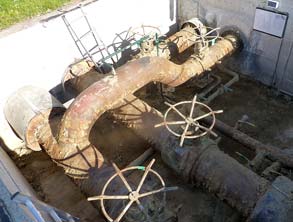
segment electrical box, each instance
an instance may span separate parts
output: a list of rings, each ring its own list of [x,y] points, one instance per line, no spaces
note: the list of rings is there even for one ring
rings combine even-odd
[[[288,13],[278,12],[279,11],[270,10],[262,8],[256,8],[254,24],[253,29],[254,27],[254,30],[258,31],[274,36],[281,38],[283,38],[285,32],[288,19]]]
[[[267,3],[267,7],[274,9],[278,9],[279,7],[279,1],[273,0],[268,0]]]

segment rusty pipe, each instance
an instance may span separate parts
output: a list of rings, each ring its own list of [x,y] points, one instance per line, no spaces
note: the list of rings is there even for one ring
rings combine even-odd
[[[146,53],[145,52],[141,52],[135,57],[140,58],[148,56],[158,56],[169,59],[183,52],[195,44],[196,40],[198,40],[198,34],[195,28],[190,26],[186,26],[162,42],[160,42],[157,49],[153,46],[152,50]],[[94,66],[96,65],[92,61],[88,60],[86,61],[79,61],[81,62],[71,64],[66,71],[64,76],[63,83],[70,79],[74,76],[74,77],[78,76],[80,77],[81,75],[91,71],[96,72]],[[72,75],[70,76],[66,76],[67,72],[70,71]]]
[[[240,164],[232,158],[220,151],[214,143],[200,144],[190,147],[180,148],[178,140],[163,127],[154,129],[154,125],[162,122],[163,118],[161,113],[133,95],[129,95],[123,102],[124,104],[115,109],[110,111],[115,118],[121,121],[138,134],[154,145],[154,149],[160,151],[165,163],[186,181],[193,184],[201,185],[213,193],[217,194],[221,199],[226,201],[240,211],[243,215],[249,215],[252,211],[256,203],[265,191],[268,185],[268,182]],[[101,184],[106,181],[113,170],[105,164],[101,168],[97,167],[90,168],[88,178],[81,180],[75,180],[78,186],[89,196],[94,195],[98,195],[101,189]],[[39,142],[46,148],[51,139],[55,137],[59,127],[62,117],[61,112],[38,116],[43,118],[43,125],[39,132]],[[93,154],[81,154],[75,151],[75,154],[80,161],[75,164],[81,164],[84,157],[89,161]],[[74,167],[74,165],[68,166],[61,164],[65,169]],[[55,153],[49,153],[49,155],[54,158]]]
[[[198,41],[199,37],[196,28],[189,26],[187,26],[182,28],[182,29],[171,36],[164,41],[159,43],[157,46],[148,44],[146,50],[142,47],[142,51],[135,57],[142,58],[140,57],[151,56],[158,56],[163,57],[168,59],[173,58],[179,54],[183,52],[192,46]]]
[[[236,141],[244,145],[253,151],[258,152],[264,152],[266,153],[275,160],[276,160],[283,164],[284,166],[293,167],[293,159],[289,152],[287,154],[286,151],[274,146],[266,144],[264,144],[258,140],[257,140],[238,130],[230,126],[219,120],[216,120],[215,127],[215,129],[226,135],[230,137]],[[209,118],[207,118],[202,120],[203,123],[209,124],[213,121]]]
[[[97,166],[89,169],[87,178],[75,178],[73,181],[87,197],[98,196],[100,195],[102,191],[104,186],[111,177],[116,173],[114,168],[106,161],[101,167]],[[42,115],[38,115],[35,121],[38,120],[38,122],[42,124],[38,131],[39,137],[38,142],[43,146],[47,146],[46,143],[56,136],[56,132],[58,132],[59,124],[61,121],[63,113],[60,109],[53,108],[50,112],[43,112]],[[128,191],[122,181],[118,180],[114,180],[113,182],[108,185],[107,191],[110,195],[111,192],[116,193],[128,193]],[[115,212],[121,208],[118,202],[107,202],[106,205],[109,212]],[[145,209],[151,208],[151,209],[160,209],[160,201],[154,197],[154,201],[149,201],[158,205],[157,208],[153,208],[153,205],[148,205],[147,202],[150,199],[141,200],[144,205]],[[133,221],[141,221],[141,215],[136,211],[130,211],[128,215],[135,219],[137,219]],[[90,154],[83,155],[83,154],[76,152],[76,156],[80,159],[86,160],[91,158]],[[136,179],[130,178],[124,174],[125,178],[127,178],[128,183],[132,185],[137,183]],[[144,192],[148,191],[152,189],[148,184],[144,184]],[[100,207],[99,202],[93,202],[94,206]],[[167,208],[165,209],[168,214],[173,213]],[[61,164],[62,168],[66,168],[65,166]],[[50,157],[53,153],[49,153]],[[157,213],[161,213],[161,210],[157,212]]]
[[[268,182],[252,171],[248,169],[229,156],[218,149],[217,145],[207,138],[203,144],[200,140],[197,144],[191,146],[179,147],[179,140],[170,134],[165,127],[156,128],[153,126],[163,122],[162,114],[141,100],[134,96],[128,96],[125,100],[125,104],[110,112],[114,117],[122,122],[128,127],[134,130],[134,132],[148,141],[152,144],[154,148],[161,152],[162,157],[165,163],[186,181],[190,183],[200,185],[229,203],[232,206],[239,210],[242,214],[247,216],[251,213],[260,197],[264,194],[268,186]]]
[[[179,147],[178,139],[173,136],[164,128],[154,128],[154,125],[163,121],[162,115],[156,110],[130,94],[123,102],[124,104],[117,109],[113,111],[116,119],[120,119],[137,133],[153,144],[156,149],[160,151],[165,162],[188,182],[200,184],[227,201],[230,205],[234,206],[245,215],[249,214],[256,202],[267,186],[267,181],[261,178],[251,171],[247,169],[233,159],[217,149],[216,145],[212,143],[200,144],[190,147]],[[59,125],[62,120],[63,113],[62,109],[57,109],[53,108],[50,112],[45,111],[38,115],[33,119],[35,123],[40,123],[35,135],[40,143],[48,153],[52,159],[64,168],[67,174],[74,177],[81,176],[80,172],[87,168],[85,173],[89,176],[80,180],[74,180],[87,195],[98,195],[100,191],[100,187],[113,170],[105,164],[92,166],[88,165],[91,161],[98,159],[95,152],[98,152],[93,147],[82,150],[74,149],[69,152],[65,149],[61,149],[54,138],[58,135]],[[64,159],[58,159],[61,153]],[[79,172],[77,175],[73,175],[74,172]],[[237,180],[237,186],[233,185]]]
[[[68,174],[77,176],[86,174],[88,169],[97,165],[101,166],[103,162],[103,157],[97,149],[91,145],[88,138],[91,128],[96,121],[104,112],[113,108],[123,103],[124,98],[133,93],[150,82],[155,81],[163,83],[172,86],[177,86],[184,83],[191,78],[200,74],[213,66],[220,60],[235,50],[235,45],[237,38],[233,36],[228,36],[209,48],[203,59],[191,58],[181,65],[177,65],[164,58],[156,57],[146,57],[130,62],[116,70],[117,75],[113,76],[109,76],[95,83],[90,86],[78,96],[65,113],[60,124],[60,129],[58,135],[57,140],[51,141],[45,149],[51,153],[52,157],[60,162],[64,165],[71,165],[65,169]],[[85,152],[96,157],[85,163],[74,158],[74,153],[77,152]],[[81,170],[72,170],[79,169],[82,166]]]

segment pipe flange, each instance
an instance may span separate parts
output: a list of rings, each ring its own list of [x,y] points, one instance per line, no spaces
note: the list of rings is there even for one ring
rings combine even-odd
[[[190,27],[191,27],[198,30],[198,33],[196,34],[203,34],[203,35],[207,33],[207,30],[203,23],[201,22],[199,18],[193,18],[184,22],[183,23],[181,27],[181,29],[183,29],[189,26]]]

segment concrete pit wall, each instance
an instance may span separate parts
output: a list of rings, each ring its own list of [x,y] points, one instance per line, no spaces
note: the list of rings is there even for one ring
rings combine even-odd
[[[55,12],[39,19],[38,21],[24,23],[0,32],[0,55],[1,67],[0,110],[2,110],[8,96],[17,89],[25,85],[32,85],[49,90],[56,89],[56,85],[60,84],[63,73],[67,66],[81,57],[61,17]],[[125,0],[121,1],[115,0],[98,0],[82,8],[86,13],[91,24],[103,40],[106,45],[111,44],[117,33],[128,30],[131,27],[136,27],[143,24],[157,26],[161,29],[162,33],[167,33],[171,27],[176,27],[176,0]],[[21,145],[20,140],[13,134],[1,111],[0,116],[0,138],[2,143],[12,150]],[[74,10],[67,14],[69,19],[73,19],[81,15],[79,10]],[[85,24],[79,21],[76,25],[81,35]],[[20,31],[18,27],[23,27]],[[70,7],[75,9],[75,6]],[[16,111],[21,113],[21,110]]]
[[[289,17],[285,34],[283,39],[275,37],[253,30],[254,19],[256,7],[265,7],[267,2],[266,0],[206,0],[184,0],[179,2],[178,12],[180,22],[194,17],[198,17],[204,20],[211,26],[221,26],[224,30],[230,27],[235,27],[240,30],[245,43],[245,48],[239,55],[229,60],[229,66],[233,69],[247,75],[251,76],[256,79],[267,85],[272,85],[281,91],[293,95],[293,79],[292,75],[293,69],[293,16],[292,18],[293,8],[292,1],[288,0],[280,0],[280,6],[278,10],[289,14]]]

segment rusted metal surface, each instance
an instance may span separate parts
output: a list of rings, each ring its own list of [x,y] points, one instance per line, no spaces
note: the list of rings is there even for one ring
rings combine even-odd
[[[178,32],[158,44],[158,46],[152,45],[151,50],[146,51],[148,52],[143,51],[138,54],[133,58],[151,57],[155,57],[157,56],[168,59],[173,58],[179,54],[183,52],[195,44],[199,39],[198,28],[187,25],[188,26],[184,27]],[[81,76],[91,70],[94,71],[94,64],[90,61],[80,61],[82,62],[74,63],[69,66],[64,75],[63,81],[66,82],[66,80],[72,79],[76,77]],[[234,49],[238,48],[239,43],[240,39],[236,38],[233,36],[226,36],[225,38],[231,41]],[[151,42],[146,42],[147,45],[154,44]],[[207,66],[209,69],[210,67],[208,64]]]
[[[153,144],[156,149],[160,151],[165,162],[175,171],[187,181],[194,184],[200,185],[206,188],[211,192],[216,194],[223,200],[227,201],[230,205],[235,207],[246,216],[251,212],[257,201],[266,189],[268,185],[267,181],[240,164],[235,160],[218,149],[217,145],[211,142],[201,143],[191,146],[180,147],[178,139],[173,136],[164,128],[154,128],[155,125],[161,123],[163,120],[162,114],[155,109],[151,107],[141,100],[133,96],[129,96],[126,100],[124,105],[112,111],[111,111],[115,118],[120,120],[139,135]]]
[[[154,147],[160,151],[165,162],[187,181],[204,186],[247,216],[252,210],[258,199],[264,193],[269,183],[222,152],[217,148],[216,144],[209,142],[184,148],[180,147],[177,139],[164,128],[153,128],[163,121],[162,114],[131,94],[151,81],[158,81],[173,86],[180,85],[192,77],[200,74],[225,56],[234,51],[236,38],[229,37],[218,42],[208,50],[202,59],[192,58],[182,65],[176,65],[163,58],[155,57],[146,57],[129,63],[118,69],[116,76],[109,76],[93,84],[80,94],[65,113],[49,113],[44,118],[44,123],[37,135],[38,141],[52,158],[56,162],[63,167],[68,175],[76,178],[80,178],[84,180],[75,180],[82,190],[91,195],[98,195],[99,189],[95,186],[109,177],[111,171],[105,161],[101,153],[88,140],[89,133],[96,120],[106,111],[119,107],[113,111],[115,118],[119,119],[148,141],[155,145]]]
[[[244,145],[248,148],[254,151],[260,152],[263,151],[265,152],[274,159],[278,161],[284,165],[289,167],[293,167],[293,159],[292,155],[289,154],[277,147],[270,145],[264,144],[257,140],[238,130],[230,126],[219,120],[217,120],[215,125],[215,129],[239,142],[240,143]],[[212,120],[208,118],[203,120],[205,123],[210,124],[211,121]]]
[[[140,52],[135,58],[139,58],[151,56],[158,56],[169,59],[172,58],[178,54],[183,52],[194,44],[198,37],[195,29],[191,27],[186,27],[181,30],[158,44],[158,47],[154,47],[152,39],[152,42],[147,42],[143,43],[148,45],[152,44],[151,49],[146,52],[144,51]],[[84,60],[86,61],[82,61],[75,63],[71,64],[65,71],[63,78],[63,85],[67,81],[71,79],[75,81],[87,81],[89,78],[81,78],[85,73],[93,72],[97,73],[94,66],[94,63],[89,60]],[[74,83],[76,84],[80,85],[80,83]],[[75,78],[79,76],[80,78]]]
[[[217,137],[217,134],[212,131],[216,119],[215,115],[224,112],[221,110],[213,111],[210,107],[205,104],[201,103],[197,101],[197,95],[190,101],[182,101],[172,105],[166,101],[165,104],[170,107],[168,108],[164,115],[164,122],[154,127],[161,127],[163,126],[167,128],[167,130],[180,139],[180,146],[182,147],[185,139],[196,139],[204,136],[210,134]],[[203,119],[208,117],[211,117],[213,120],[211,125],[207,127],[199,124],[199,120]],[[186,114],[182,112],[177,108],[181,106],[190,107],[190,111]],[[172,110],[179,118],[174,119],[174,117],[171,119],[168,117]],[[198,113],[197,110],[201,110],[201,113]],[[177,131],[178,128],[181,131]]]
[[[56,114],[60,113],[64,113],[65,109],[66,108],[59,107],[55,107],[50,109],[45,110],[40,113],[36,114],[29,122],[25,132],[25,138],[26,146],[31,149],[35,151],[40,151],[41,149],[38,138],[39,138],[39,134],[40,130],[43,126],[43,125],[47,123],[50,116],[54,116]]]
[[[134,166],[128,167],[122,170],[119,169],[117,165],[113,162],[113,167],[116,172],[105,184],[100,195],[88,198],[89,201],[95,201],[99,200],[101,204],[101,209],[104,215],[108,221],[112,221],[119,222],[126,214],[130,209],[130,208],[135,202],[138,207],[148,222],[154,221],[154,219],[159,219],[161,222],[160,218],[153,218],[153,216],[150,216],[148,211],[144,207],[141,203],[141,198],[149,197],[149,196],[160,193],[169,191],[173,191],[178,189],[178,187],[166,187],[165,183],[163,179],[157,172],[152,169],[152,165],[154,164],[155,160],[154,158],[147,167],[138,166]],[[123,200],[128,202],[126,206],[121,208],[115,220],[109,214],[107,209],[106,211],[105,202],[107,200],[113,200],[118,202]],[[122,181],[128,192],[126,195],[117,194],[106,194],[106,191],[114,181],[118,177]],[[132,187],[127,179],[124,175],[129,173],[129,171],[139,170],[144,172],[140,180],[138,185],[134,188]],[[155,177],[160,181],[161,189],[156,189],[150,190],[147,192],[143,192],[143,187],[146,183],[146,178],[151,175]],[[161,208],[163,209],[165,206],[165,195],[163,195],[162,205]]]
[[[48,116],[47,124],[43,125],[38,134],[38,141],[51,158],[55,162],[64,169],[65,173],[73,178],[82,179],[88,178],[90,170],[97,170],[103,166],[106,167],[105,161],[103,155],[99,151],[94,145],[89,144],[82,148],[72,145],[71,149],[64,147],[57,142],[57,137],[59,129],[59,125],[61,121],[62,117],[62,113],[59,113],[54,116],[52,115]]]
[[[198,36],[195,29],[189,26],[182,29],[178,32],[168,38],[167,43],[168,46],[170,51],[170,54],[173,55],[174,51],[175,50],[176,50],[175,53],[181,53],[193,45],[198,38]]]
[[[239,163],[234,159],[221,151],[216,144],[203,144],[207,142],[205,141],[190,149],[188,147],[183,150],[173,149],[167,148],[162,152],[165,163],[172,163],[177,160],[179,163],[180,174],[183,174],[183,178],[187,179],[190,183],[198,185],[205,188],[210,192],[215,194],[222,200],[226,201],[230,206],[234,207],[245,216],[248,216],[253,210],[257,202],[269,186],[269,182],[267,181]]]
[[[169,135],[171,135],[169,131],[165,127],[155,128],[155,125],[160,124],[163,120],[163,116],[161,113],[133,95],[129,95],[128,97],[124,99],[124,104],[120,106],[113,110],[108,111],[113,115],[114,118],[119,120],[125,124],[128,127],[134,130],[136,134],[137,134],[146,140],[150,143],[154,145],[153,148],[160,152],[163,150],[164,144],[168,144],[170,142],[167,142]],[[178,138],[173,137],[175,142],[175,139],[178,144]]]
[[[38,133],[38,130],[43,123],[42,115],[46,115],[52,111],[50,110],[63,110],[65,109],[62,104],[58,101],[45,90],[37,87],[31,86],[24,86],[15,92],[8,98],[4,107],[4,111],[5,117],[9,123],[13,128],[20,138],[21,138],[26,142],[26,146],[31,149],[37,151],[41,150],[38,142],[36,138],[36,134]]]
[[[194,45],[199,38],[198,32],[197,34],[198,29],[188,26],[182,29],[178,32],[168,38],[167,39],[160,42],[156,45],[153,43],[155,39],[153,39],[150,41],[143,42],[141,46],[141,51],[137,56],[136,54],[136,58],[140,58],[148,56],[158,56],[163,57],[168,59],[173,58],[180,53],[184,52],[185,50]]]
[[[48,126],[46,130],[41,130],[39,126],[42,121],[46,121],[46,116],[52,116],[51,108],[55,106],[51,104],[53,100],[50,95],[45,101],[51,101],[48,108],[38,117],[38,110],[34,110],[34,107],[41,107],[42,103],[32,104],[26,102],[32,99],[21,96],[22,104],[27,104],[28,108],[23,107],[18,109],[32,110],[32,114],[28,116],[36,116],[32,123],[32,130],[27,130],[28,136],[32,142],[27,144],[33,144],[39,147],[37,141],[40,141],[44,148],[54,160],[64,167],[67,174],[74,177],[83,177],[87,176],[89,168],[102,167],[104,160],[102,154],[90,143],[88,139],[91,128],[97,119],[106,111],[124,103],[124,99],[148,83],[153,81],[157,81],[172,86],[180,85],[192,77],[201,74],[204,70],[209,68],[222,58],[235,50],[235,46],[233,42],[238,40],[231,36],[218,42],[207,51],[205,58],[201,59],[195,58],[191,58],[185,63],[181,65],[177,65],[164,58],[158,57],[145,57],[128,63],[117,70],[117,75],[113,76],[108,76],[90,86],[78,96],[74,102],[65,113],[60,124],[60,130],[57,132],[51,132],[52,128]],[[85,88],[91,83],[85,77],[81,88]],[[81,70],[91,70],[91,64],[84,64]],[[37,101],[43,101],[38,93],[32,94]],[[24,121],[20,121],[25,128],[29,123]],[[96,76],[94,80],[99,80],[100,76]],[[78,69],[75,74],[79,76]],[[49,125],[54,124],[50,121]]]
[[[119,119],[141,136],[153,144],[156,149],[161,151],[163,158],[168,165],[187,181],[196,184],[203,186],[236,208],[246,216],[250,213],[258,199],[265,190],[268,182],[246,168],[230,157],[219,150],[215,144],[200,145],[186,148],[179,147],[178,139],[174,137],[164,128],[154,128],[155,125],[163,121],[162,114],[134,96],[130,95],[127,99],[124,99],[124,104],[117,109],[112,111],[116,119]],[[50,120],[45,128],[40,132],[41,136],[39,142],[43,145],[50,156],[72,176],[72,173],[77,171],[76,166],[80,169],[88,167],[82,163],[82,158],[86,158],[88,163],[97,154],[84,152],[80,153],[76,152],[76,156],[72,156],[68,159],[60,160],[53,158],[60,155],[56,150],[60,150],[57,145],[53,146],[49,144],[55,141],[52,139],[58,130],[58,125],[61,120],[62,115],[51,116]],[[86,179],[75,181],[87,195],[99,195],[102,188],[97,184],[104,184],[114,170],[105,163],[101,166],[91,167],[88,171],[89,173]],[[46,147],[51,147],[47,150]]]
[[[94,196],[104,195],[105,190],[105,186],[107,186],[107,191],[108,197],[112,193],[128,193],[128,190],[123,181],[124,180],[114,180],[110,185],[108,180],[112,180],[115,175],[117,175],[118,169],[116,164],[114,168],[109,165],[106,160],[101,166],[96,166],[89,168],[86,177],[79,177],[81,176],[80,172],[84,166],[81,160],[82,158],[85,162],[89,162],[96,154],[84,152],[80,153],[76,153],[76,156],[72,156],[65,160],[58,160],[53,158],[59,155],[54,149],[59,147],[50,146],[49,143],[54,142],[53,138],[56,136],[62,116],[62,113],[45,117],[50,119],[46,121],[40,132],[41,135],[39,141],[56,163],[65,169],[66,173],[76,178],[74,181],[84,194],[89,197]],[[104,204],[112,214],[110,215],[120,214],[122,209],[121,202],[113,202],[111,201]],[[130,209],[127,220],[125,221],[141,221],[145,214],[133,209]],[[148,204],[147,200],[142,200],[138,203],[143,204],[146,213],[150,207],[152,212],[158,210],[158,213],[162,213],[160,208],[154,209],[152,204]],[[140,193],[140,195],[148,196],[149,192],[153,187],[146,183]],[[131,186],[135,188],[133,179],[127,178],[127,173],[124,173],[123,179],[128,180],[128,182]],[[173,212],[166,208],[164,209],[165,215],[174,217]],[[156,207],[160,206],[161,202],[159,199],[155,199]],[[142,167],[134,167],[131,169],[145,169]],[[93,204],[100,208],[100,205],[96,202]],[[78,172],[78,177],[72,174]],[[166,219],[158,221],[169,221],[167,217]],[[50,147],[53,149],[46,149],[46,147]],[[160,192],[156,190],[152,192]],[[127,170],[124,168],[123,172]],[[80,169],[76,169],[77,166]],[[153,182],[157,182],[155,179]],[[142,205],[140,205],[140,206],[142,210]],[[133,218],[130,220],[128,218]]]
[[[232,39],[223,39],[218,42],[208,50],[205,57],[201,60],[192,58],[182,65],[177,65],[164,58],[156,57],[146,57],[130,62],[116,70],[117,74],[114,76],[108,76],[93,84],[81,93],[70,106],[64,115],[60,125],[60,130],[56,142],[51,144],[54,148],[48,148],[58,154],[58,159],[63,159],[67,156],[75,155],[77,151],[86,150],[91,153],[97,148],[92,147],[88,139],[91,128],[96,121],[104,112],[124,103],[125,98],[147,84],[153,81],[161,82],[170,86],[177,86],[185,82],[196,75],[200,75],[204,70],[209,68],[216,64],[216,62],[235,50],[233,42],[237,40],[230,37]],[[95,166],[98,160],[94,157],[88,164],[88,168]],[[84,165],[82,169],[86,170]]]

